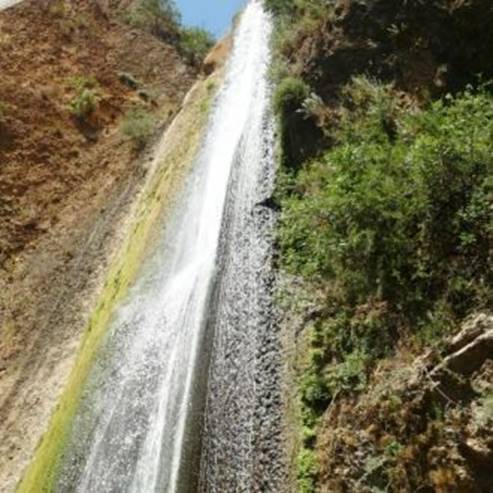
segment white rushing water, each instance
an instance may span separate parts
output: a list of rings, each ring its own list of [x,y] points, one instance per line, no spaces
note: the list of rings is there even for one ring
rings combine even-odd
[[[21,2],[23,0],[0,0],[0,10],[2,10]]]
[[[103,350],[86,391],[83,406],[75,422],[71,443],[66,455],[57,491],[141,493],[187,491],[196,489],[199,471],[201,440],[193,434],[201,427],[191,419],[196,402],[205,399],[206,380],[209,337],[207,330],[211,308],[211,296],[217,276],[219,246],[226,205],[236,199],[227,198],[234,166],[246,167],[242,174],[258,173],[258,160],[262,158],[262,132],[269,95],[267,72],[270,59],[269,46],[271,23],[259,0],[252,0],[246,7],[236,31],[234,46],[223,85],[217,98],[205,140],[191,175],[156,251],[146,263],[125,302],[117,310]],[[250,159],[239,159],[241,152]]]

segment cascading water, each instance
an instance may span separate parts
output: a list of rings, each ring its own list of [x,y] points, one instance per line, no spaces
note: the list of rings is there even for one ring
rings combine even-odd
[[[140,493],[187,491],[282,491],[279,451],[280,434],[277,345],[270,303],[271,233],[275,217],[267,205],[273,186],[273,127],[269,107],[270,92],[267,77],[271,23],[259,0],[252,0],[246,8],[236,32],[234,46],[223,87],[218,96],[206,139],[191,174],[154,254],[145,263],[135,284],[115,315],[105,343],[88,383],[82,405],[74,424],[71,441],[64,458],[58,491]]]

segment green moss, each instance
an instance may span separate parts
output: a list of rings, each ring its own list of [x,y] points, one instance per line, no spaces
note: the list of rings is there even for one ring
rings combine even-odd
[[[213,96],[206,86],[206,82],[201,82],[194,90],[184,109],[167,132],[166,140],[162,148],[161,160],[158,169],[145,188],[135,216],[135,222],[130,234],[109,271],[102,293],[92,316],[80,347],[79,353],[66,387],[53,415],[50,424],[37,449],[34,459],[18,487],[18,493],[51,493],[56,483],[61,458],[70,432],[73,419],[76,414],[86,380],[116,305],[126,294],[137,273],[147,246],[152,238],[153,227],[162,215],[163,209],[179,188],[185,174],[195,156],[201,141],[202,131],[207,120],[201,109],[204,100],[208,100]]]

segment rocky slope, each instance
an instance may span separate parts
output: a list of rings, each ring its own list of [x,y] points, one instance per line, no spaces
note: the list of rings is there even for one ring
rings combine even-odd
[[[12,491],[44,430],[66,380],[81,336],[109,261],[117,247],[132,204],[146,179],[151,157],[122,132],[122,123],[127,120],[129,110],[138,108],[150,123],[146,130],[152,146],[152,134],[167,125],[179,109],[183,98],[197,76],[196,70],[185,63],[175,49],[144,32],[130,28],[120,18],[121,2],[30,0],[0,13],[0,403],[0,491]],[[74,110],[84,92],[94,95],[94,108],[83,114]]]

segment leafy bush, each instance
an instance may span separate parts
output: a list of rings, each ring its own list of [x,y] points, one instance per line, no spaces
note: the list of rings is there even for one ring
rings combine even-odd
[[[319,0],[268,0],[265,2],[268,9],[274,14],[276,22],[276,28],[274,34],[274,49],[277,60],[284,58],[292,61],[292,55],[297,51],[306,39],[321,31],[327,31],[329,23],[333,22],[335,19],[336,2],[329,1],[323,2]]]
[[[89,115],[95,111],[100,100],[99,91],[99,83],[94,76],[76,75],[71,77],[67,80],[68,86],[76,93],[69,105],[70,112],[80,119],[86,119]]]
[[[85,119],[91,114],[95,111],[100,100],[100,98],[95,90],[87,88],[83,88],[72,100],[69,106],[71,111],[77,118],[81,119]]]
[[[207,30],[196,27],[182,27],[180,14],[173,0],[139,0],[128,8],[124,15],[124,20],[133,27],[145,30],[157,37],[165,41],[173,44],[177,49],[186,59],[188,63],[199,66],[214,43],[214,38]]]
[[[180,14],[173,0],[138,0],[131,5],[124,15],[124,20],[133,27],[145,30],[160,38],[170,42],[176,41],[179,37],[180,23]]]
[[[206,30],[201,28],[193,27],[191,28],[183,28],[181,33],[180,48],[181,52],[185,55],[189,62],[195,65],[200,65],[214,44],[214,37]]]
[[[301,79],[293,77],[287,77],[280,82],[274,94],[274,108],[277,114],[283,119],[302,108],[305,100],[310,94],[309,88]]]
[[[329,390],[325,381],[318,373],[314,367],[311,371],[306,372],[303,376],[300,387],[301,395],[303,402],[312,408],[320,408],[323,410],[330,400]]]
[[[123,134],[129,137],[140,147],[144,146],[152,135],[156,125],[156,120],[150,113],[143,108],[137,108],[129,111],[125,116],[122,126],[122,130]]]
[[[82,92],[82,90],[86,89],[90,89],[97,90],[99,87],[99,83],[95,76],[91,75],[76,75],[68,78],[67,82],[69,86],[73,89],[78,92]]]
[[[333,396],[343,392],[363,391],[367,383],[366,372],[368,360],[368,355],[363,352],[355,351],[346,356],[342,362],[330,366],[327,371],[328,377],[328,383],[327,385]]]
[[[311,461],[320,419],[330,402],[338,396],[366,390],[367,378],[379,359],[390,355],[403,330],[414,329],[418,343],[435,346],[467,312],[490,306],[492,301],[491,240],[493,229],[491,206],[493,198],[493,96],[485,91],[471,91],[435,103],[420,111],[404,103],[392,87],[358,77],[344,92],[345,102],[336,128],[329,129],[334,145],[322,155],[298,168],[283,165],[278,190],[282,211],[279,238],[284,269],[327,291],[326,307],[311,328],[306,364],[302,368],[298,386],[303,447],[298,459],[298,486],[301,491],[316,491],[316,462]],[[275,103],[278,114],[290,116],[306,93],[299,82],[290,81],[278,92]]]
[[[286,77],[279,84],[274,95],[274,109],[277,114],[280,125],[282,156],[282,161],[286,166],[297,167],[311,155],[318,146],[322,137],[322,132],[318,126],[315,118],[311,115],[307,115],[304,109],[306,101],[310,94],[309,87],[300,78],[292,77]]]
[[[471,306],[486,303],[485,294],[490,257],[489,244],[492,227],[490,209],[492,188],[491,171],[493,163],[493,99],[489,94],[468,92],[455,99],[436,102],[427,111],[413,114],[398,105],[389,89],[379,88],[363,105],[356,97],[357,109],[347,113],[334,137],[341,143],[299,173],[294,180],[293,193],[286,194],[283,201],[284,211],[280,236],[286,268],[312,278],[336,280],[352,303],[360,303],[371,297],[386,300],[409,315],[422,315],[440,299],[450,301],[459,316]]]
[[[267,9],[278,15],[283,14],[287,14],[293,11],[295,7],[295,3],[294,0],[265,0],[265,4]]]
[[[318,465],[315,453],[312,449],[302,448],[299,453],[297,466],[298,474],[298,493],[314,493],[316,490],[315,483],[318,472]]]

